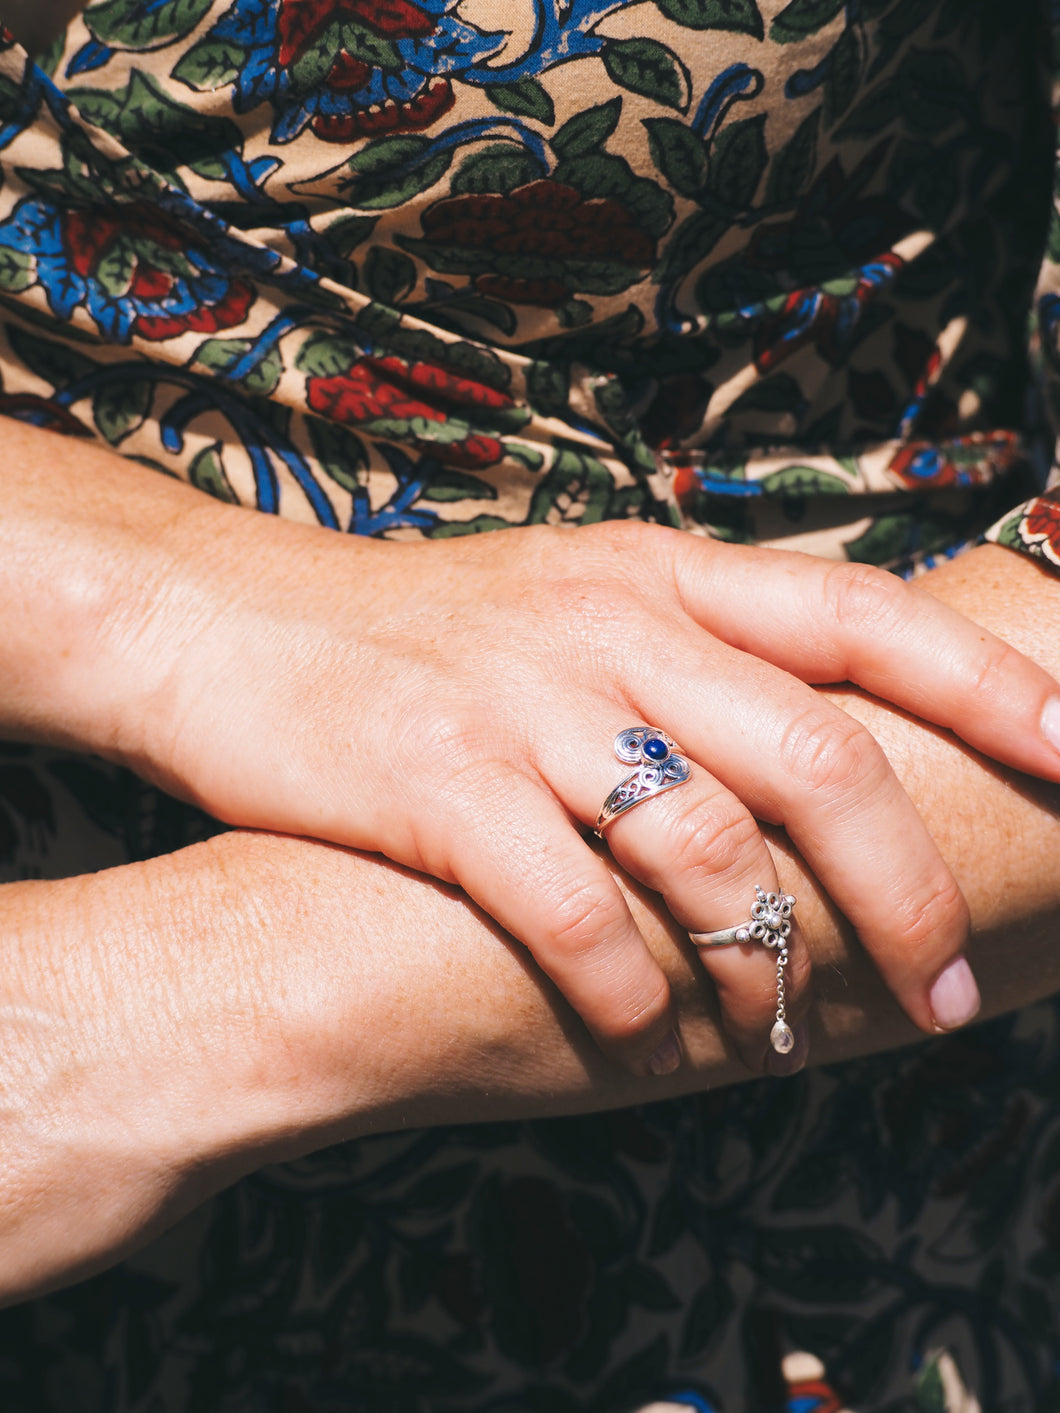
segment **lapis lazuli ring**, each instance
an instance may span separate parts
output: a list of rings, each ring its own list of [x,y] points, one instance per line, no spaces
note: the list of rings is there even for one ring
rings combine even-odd
[[[786,1019],[786,1002],[785,971],[789,959],[788,942],[792,926],[791,917],[797,900],[793,895],[769,892],[757,886],[755,902],[751,906],[749,919],[734,926],[714,931],[689,934],[692,941],[699,948],[751,943],[760,943],[776,952],[776,989],[777,1003],[774,1024],[770,1033],[770,1043],[778,1054],[788,1054],[795,1046],[795,1036]]]
[[[615,818],[656,795],[687,782],[692,777],[689,762],[679,754],[677,745],[667,734],[654,728],[639,726],[625,729],[615,737],[614,751],[620,762],[637,767],[634,772],[616,786],[606,798],[594,826],[594,832],[602,838],[606,828]]]

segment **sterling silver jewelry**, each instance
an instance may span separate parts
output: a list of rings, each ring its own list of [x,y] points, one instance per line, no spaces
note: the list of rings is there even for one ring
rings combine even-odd
[[[791,916],[797,900],[793,895],[768,892],[757,886],[749,920],[728,928],[707,932],[689,934],[694,944],[701,948],[758,942],[777,952],[777,998],[776,1019],[770,1034],[770,1043],[778,1054],[788,1054],[795,1044],[794,1034],[786,1021],[785,988],[784,972],[788,962],[787,940],[791,931]]]
[[[615,818],[655,795],[687,782],[692,777],[689,762],[678,753],[679,748],[667,734],[654,728],[639,726],[624,730],[615,737],[614,751],[619,760],[628,765],[637,765],[637,769],[611,791],[604,802],[594,825],[594,832],[602,838],[605,829]]]

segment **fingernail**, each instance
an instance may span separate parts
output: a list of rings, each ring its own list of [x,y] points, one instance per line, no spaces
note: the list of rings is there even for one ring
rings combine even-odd
[[[809,1029],[806,1021],[800,1021],[793,1028],[795,1042],[791,1050],[783,1055],[770,1048],[767,1054],[765,1068],[772,1076],[783,1077],[795,1074],[803,1068],[807,1062],[809,1050]]]
[[[929,992],[929,1002],[935,1026],[941,1030],[953,1030],[967,1023],[978,1013],[981,1003],[979,990],[971,968],[964,956],[953,960],[937,977]]]
[[[1052,696],[1047,701],[1043,710],[1040,722],[1041,732],[1054,748],[1060,752],[1060,697]]]
[[[676,1035],[672,1030],[648,1061],[648,1068],[650,1073],[657,1076],[663,1076],[674,1072],[679,1066],[681,1062],[681,1049]]]

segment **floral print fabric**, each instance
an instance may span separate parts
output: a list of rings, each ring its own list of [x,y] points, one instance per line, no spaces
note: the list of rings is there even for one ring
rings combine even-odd
[[[0,412],[108,445],[222,499],[347,532],[406,539],[627,516],[913,570],[983,532],[1060,565],[1060,492],[1043,491],[1027,407],[1026,318],[1039,265],[1037,358],[1047,382],[1060,367],[1060,242],[1049,222],[1048,14],[999,0],[191,0],[96,0],[36,68],[9,42],[0,58]],[[241,1182],[115,1272],[0,1316],[3,1407],[52,1413],[283,1410],[355,1413],[622,1413],[653,1402],[730,1413],[1057,1408],[1060,1143],[1056,1106],[1057,1012],[1047,1005],[907,1054],[622,1114],[382,1137],[344,1146]],[[213,826],[108,765],[12,746],[0,750],[0,851],[8,878],[79,871],[179,847]]]

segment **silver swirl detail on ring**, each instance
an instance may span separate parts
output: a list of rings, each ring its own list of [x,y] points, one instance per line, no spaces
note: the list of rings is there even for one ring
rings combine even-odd
[[[613,789],[606,798],[594,825],[594,832],[602,838],[605,829],[615,818],[655,795],[687,782],[692,777],[689,763],[679,752],[676,742],[664,732],[654,728],[639,726],[625,729],[615,737],[614,753],[622,763],[637,766],[636,770]]]

